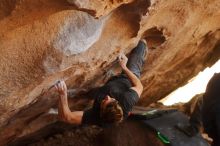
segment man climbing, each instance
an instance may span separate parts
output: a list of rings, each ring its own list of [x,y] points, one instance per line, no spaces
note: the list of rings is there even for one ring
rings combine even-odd
[[[94,98],[94,103],[92,108],[85,111],[75,111],[71,112],[68,106],[67,95],[67,88],[65,82],[63,81],[60,82],[55,86],[59,94],[58,114],[61,119],[66,122],[79,125],[80,124],[93,124],[102,126],[103,125],[111,123],[118,123],[127,118],[129,113],[132,109],[132,108],[137,102],[142,94],[143,88],[142,84],[140,80],[140,75],[144,63],[144,59],[147,49],[145,40],[141,40],[138,44],[132,51],[128,59],[124,54],[119,55],[118,59],[120,65],[122,69],[122,73],[119,75],[111,77],[104,86],[96,89],[91,96]]]
[[[220,73],[215,73],[208,83],[206,89],[206,91],[202,97],[198,100],[195,108],[190,118],[190,125],[177,125],[179,129],[186,133],[187,135],[192,136],[196,135],[199,131],[200,130],[198,130],[201,125],[203,125],[205,132],[213,139],[213,143],[212,146],[220,146],[220,97]]]
[[[220,106],[220,73],[215,73],[208,83],[207,88],[206,86],[206,91],[203,98],[202,115],[202,120],[205,132],[213,139],[213,143],[212,146],[220,146]]]

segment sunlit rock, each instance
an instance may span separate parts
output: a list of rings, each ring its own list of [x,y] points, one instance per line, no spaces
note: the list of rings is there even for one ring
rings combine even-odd
[[[139,104],[146,106],[166,96],[172,91],[182,85],[204,68],[213,64],[220,58],[220,31],[219,22],[220,18],[219,11],[219,0],[207,1],[190,1],[186,0],[168,1],[155,0],[153,1],[139,0],[135,1],[130,0],[120,1],[92,1],[88,0],[84,1],[72,0],[68,2],[64,0],[24,0],[20,1],[12,0],[2,0],[0,4],[0,98],[0,141],[4,144],[17,138],[22,135],[28,134],[57,120],[56,116],[45,116],[51,107],[56,107],[57,99],[53,92],[47,96],[41,96],[43,91],[52,85],[58,80],[63,79],[67,82],[68,87],[77,91],[86,91],[91,88],[102,85],[104,74],[110,69],[117,68],[116,58],[120,52],[125,52],[127,55],[136,45],[141,37],[146,38],[149,44],[149,53],[146,60],[141,79],[144,86],[144,90]],[[90,100],[76,100],[70,104],[75,109],[83,110]]]

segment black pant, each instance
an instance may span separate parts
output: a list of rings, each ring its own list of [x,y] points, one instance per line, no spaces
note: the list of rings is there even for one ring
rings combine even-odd
[[[204,127],[205,131],[209,136],[210,137],[213,139],[213,143],[212,146],[220,146],[220,138],[219,140],[220,136],[220,111],[214,113],[213,114],[210,118],[210,116],[207,116],[205,117],[210,119],[204,123]]]
[[[203,123],[204,127],[205,130],[208,134],[213,140],[213,145],[211,146],[220,146],[220,98],[220,73],[216,73],[211,79],[208,83],[203,99],[202,118]]]
[[[139,41],[138,45],[134,48],[130,54],[130,56],[129,56],[127,65],[128,69],[129,69],[139,78],[140,78],[142,69],[143,68],[144,60],[145,55],[147,50],[147,47],[145,43],[141,41]]]

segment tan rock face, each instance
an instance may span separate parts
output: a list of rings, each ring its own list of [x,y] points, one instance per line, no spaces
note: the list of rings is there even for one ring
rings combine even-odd
[[[220,33],[219,28],[220,12],[218,0],[208,1],[179,0],[173,1],[151,1],[151,6],[149,1],[142,0],[96,1],[84,0],[86,1],[71,0],[67,1],[63,0],[2,0],[0,4],[0,96],[0,141],[8,142],[21,134],[26,125],[40,127],[36,122],[31,122],[48,112],[49,108],[56,106],[56,98],[53,96],[40,96],[42,90],[46,89],[60,79],[66,80],[68,87],[77,90],[88,89],[102,84],[103,73],[113,66],[115,66],[115,60],[119,52],[123,52],[128,53],[137,43],[140,37],[144,36],[148,41],[150,50],[146,61],[141,80],[144,85],[144,92],[141,100],[139,104],[147,105],[163,97],[185,82],[207,66],[212,64],[219,59],[220,53]],[[77,107],[81,104],[87,105],[88,100],[83,100],[85,101],[73,103],[73,107]],[[84,106],[78,109],[84,109]],[[16,124],[19,120],[20,124]]]
[[[212,3],[208,1],[199,2],[195,1],[176,1],[174,2],[160,2],[155,5],[151,10],[146,18],[146,21],[142,20],[142,27],[139,33],[147,30],[153,26],[157,26],[157,28],[161,29],[166,37],[166,42],[156,49],[150,52],[149,59],[149,65],[145,68],[146,73],[142,79],[145,86],[143,97],[144,97],[140,103],[145,104],[149,103],[154,100],[161,98],[161,94],[165,95],[178,86],[182,84],[196,74],[200,70],[214,62],[212,60],[219,59],[219,26],[217,20],[219,20],[219,16],[220,12],[218,9],[219,5],[217,1]]]
[[[90,14],[95,16],[96,17],[100,17],[106,15],[112,11],[113,10],[120,6],[120,5],[130,3],[134,1],[135,0],[95,0],[97,1],[89,0],[67,0],[69,3],[75,5],[79,10],[86,11]]]

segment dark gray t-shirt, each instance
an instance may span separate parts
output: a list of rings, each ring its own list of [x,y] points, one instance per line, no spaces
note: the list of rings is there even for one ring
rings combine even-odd
[[[102,122],[99,115],[100,115],[100,104],[107,94],[108,95],[117,100],[122,108],[124,116],[124,120],[125,119],[127,118],[129,113],[132,109],[132,108],[137,102],[139,98],[137,92],[130,88],[132,87],[131,83],[127,77],[125,76],[127,75],[120,75],[112,78],[103,86],[99,88],[93,96],[95,96],[95,100],[92,108],[85,111],[84,112],[82,120],[82,124],[91,124],[100,125],[103,123]]]

